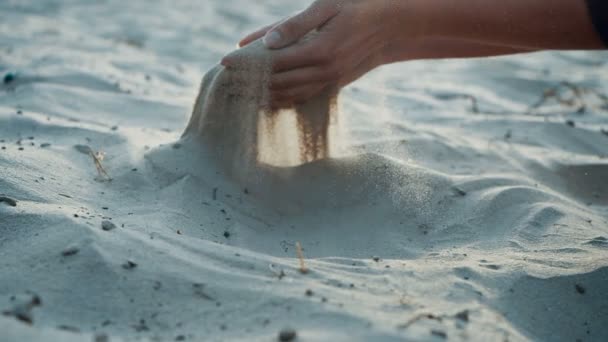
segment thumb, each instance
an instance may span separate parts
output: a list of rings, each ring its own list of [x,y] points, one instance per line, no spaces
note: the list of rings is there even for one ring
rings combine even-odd
[[[267,32],[264,37],[263,41],[267,48],[278,49],[289,45],[299,40],[309,32],[321,26],[337,14],[338,8],[334,5],[329,4],[333,1],[318,0],[305,10],[286,20],[278,24]]]

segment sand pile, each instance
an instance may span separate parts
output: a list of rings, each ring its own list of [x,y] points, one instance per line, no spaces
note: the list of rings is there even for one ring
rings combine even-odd
[[[330,145],[329,136],[330,122],[335,115],[336,92],[332,89],[327,89],[305,103],[297,104],[290,108],[275,109],[270,107],[269,88],[269,79],[276,52],[265,48],[262,42],[259,40],[237,51],[236,57],[238,62],[228,69],[218,65],[205,74],[190,121],[184,134],[184,138],[195,137],[234,175],[253,170],[260,163],[285,166],[305,163],[328,157],[330,153]]]
[[[340,92],[340,135],[336,135],[331,92],[310,103],[312,118],[302,106],[270,115],[264,111],[266,72],[273,55],[255,45],[239,52],[246,56],[235,71],[216,67],[206,75],[191,123],[187,123],[202,73],[216,63],[242,33],[295,11],[302,3],[295,1],[92,1],[20,0],[0,3],[0,101],[0,341],[276,341],[281,331],[296,331],[300,341],[545,341],[608,341],[608,184],[608,104],[598,94],[608,94],[608,53],[558,52],[472,61],[423,61],[382,67]],[[106,153],[101,163],[113,181],[101,181],[90,151]],[[541,100],[566,78],[576,90]],[[308,273],[302,275],[296,245],[301,245]]]

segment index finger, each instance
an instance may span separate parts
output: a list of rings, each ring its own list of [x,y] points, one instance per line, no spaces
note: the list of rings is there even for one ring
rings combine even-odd
[[[254,32],[249,34],[243,38],[238,42],[238,47],[242,47],[264,36],[270,29],[276,25],[276,22],[275,24],[269,25],[262,28]]]

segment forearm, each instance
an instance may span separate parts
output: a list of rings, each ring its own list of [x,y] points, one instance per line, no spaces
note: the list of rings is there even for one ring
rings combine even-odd
[[[536,50],[532,49],[516,47],[491,45],[463,40],[457,40],[438,37],[435,38],[421,39],[410,41],[396,41],[388,44],[384,47],[382,55],[382,64],[388,64],[403,61],[425,59],[463,58],[482,57],[487,57],[532,52]]]
[[[527,49],[600,49],[605,47],[594,28],[586,4],[585,0],[415,0],[397,2],[398,11],[394,12],[402,19],[396,21],[401,32],[397,35],[424,38],[445,38],[451,40],[463,40],[489,45],[509,46]]]

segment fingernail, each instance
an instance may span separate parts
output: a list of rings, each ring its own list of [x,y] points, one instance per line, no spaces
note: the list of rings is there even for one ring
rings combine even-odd
[[[280,33],[276,31],[272,31],[270,32],[269,32],[264,36],[263,41],[266,47],[271,48],[275,48],[279,47],[282,38]]]
[[[231,62],[232,62],[230,53],[229,55],[225,55],[221,60],[220,64],[226,67],[227,67],[231,66]]]

